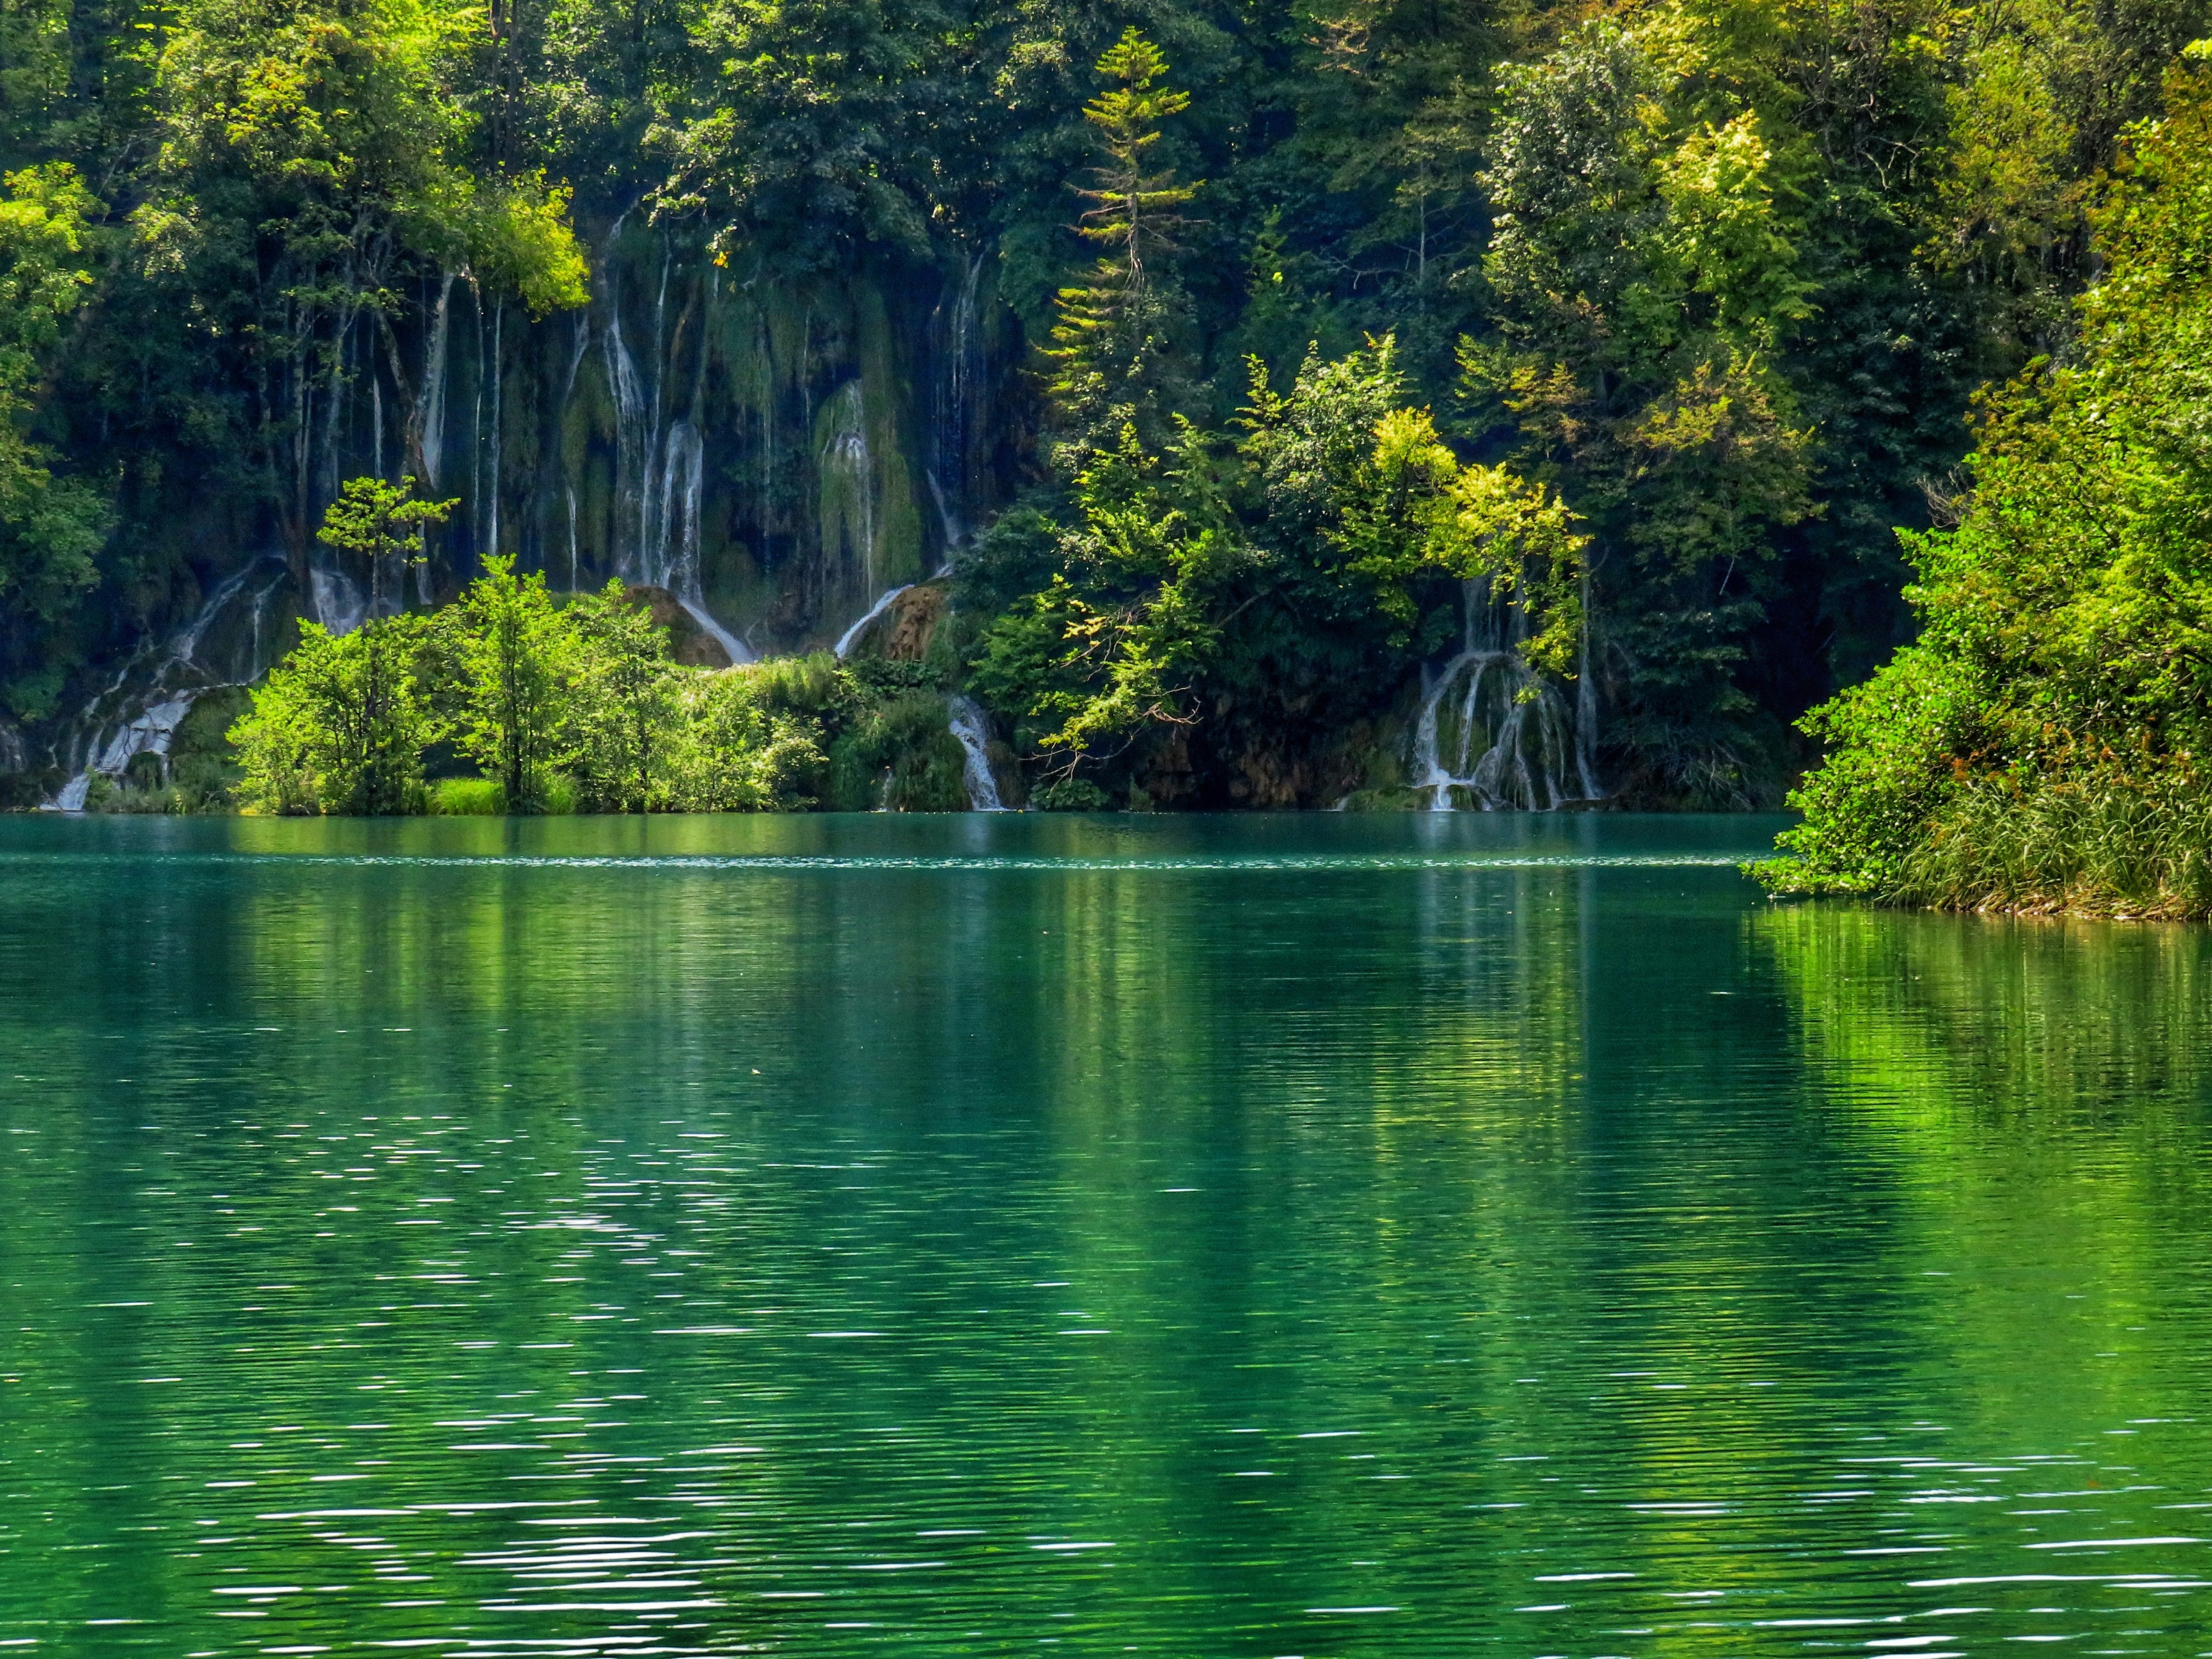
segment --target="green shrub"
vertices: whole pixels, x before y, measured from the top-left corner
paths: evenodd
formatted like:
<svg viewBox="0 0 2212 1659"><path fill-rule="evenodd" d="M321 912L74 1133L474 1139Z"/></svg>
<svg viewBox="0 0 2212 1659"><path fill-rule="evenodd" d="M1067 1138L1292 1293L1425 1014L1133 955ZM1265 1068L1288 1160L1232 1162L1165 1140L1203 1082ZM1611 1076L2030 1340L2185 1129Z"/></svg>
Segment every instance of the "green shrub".
<svg viewBox="0 0 2212 1659"><path fill-rule="evenodd" d="M772 658L748 667L747 673L759 700L769 709L793 713L822 716L840 712L851 706L854 682L830 653L823 651L803 657Z"/></svg>
<svg viewBox="0 0 2212 1659"><path fill-rule="evenodd" d="M1110 799L1100 786L1086 778L1069 778L1053 780L1038 790L1032 799L1041 810L1051 812L1099 812L1109 809Z"/></svg>
<svg viewBox="0 0 2212 1659"><path fill-rule="evenodd" d="M496 779L480 778L447 778L434 781L426 789L425 810L432 815L469 815L497 816L506 814L505 790Z"/></svg>
<svg viewBox="0 0 2212 1659"><path fill-rule="evenodd" d="M2212 264L2212 72L2186 64L2168 76L2166 117L2136 130L2134 161L2095 222L2105 279L2081 300L2081 338L2072 360L2057 368L2041 360L1983 404L1970 508L1956 530L1904 537L1921 578L1907 593L1923 621L1923 636L1864 684L1808 716L1804 728L1830 743L1827 759L1790 797L1805 819L1753 872L1775 891L1856 894L1900 905L2212 916L2205 853L2212 804L2197 767L2212 739L2212 654L2205 649L2212 590L2204 527L2212 522L2212 474L2203 466L2202 434L2212 423L2212 318L2204 273Z"/></svg>
<svg viewBox="0 0 2212 1659"><path fill-rule="evenodd" d="M867 710L831 748L832 796L839 809L915 812L963 812L970 806L965 782L965 751L951 732L946 700L936 693L915 689Z"/></svg>

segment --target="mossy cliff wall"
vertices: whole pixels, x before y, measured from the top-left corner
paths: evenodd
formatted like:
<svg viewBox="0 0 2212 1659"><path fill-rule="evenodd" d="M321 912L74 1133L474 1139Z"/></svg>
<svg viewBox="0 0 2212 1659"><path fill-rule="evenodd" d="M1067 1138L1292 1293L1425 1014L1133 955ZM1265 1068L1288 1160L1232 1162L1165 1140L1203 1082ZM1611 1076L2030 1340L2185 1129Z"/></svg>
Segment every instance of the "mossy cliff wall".
<svg viewBox="0 0 2212 1659"><path fill-rule="evenodd" d="M1018 363L1010 323L994 306L980 257L953 269L887 268L795 288L741 281L695 248L648 228L615 227L599 245L590 306L535 323L458 282L429 304L409 347L419 365L409 387L381 360L350 390L337 439L344 475L419 464L434 493L462 500L428 576L434 590L465 578L490 550L513 554L562 588L598 585L611 575L667 588L706 611L756 655L830 644L886 590L927 576L1002 488L1013 459L991 418L997 386ZM367 603L374 572L331 570L325 589Z"/></svg>
<svg viewBox="0 0 2212 1659"><path fill-rule="evenodd" d="M927 578L1008 491L1021 464L1019 423L1006 415L1026 407L1020 327L996 299L988 257L971 250L937 265L881 263L799 283L745 278L681 237L622 220L592 234L592 298L584 308L538 318L480 291L463 272L421 282L389 332L362 318L338 344L337 365L283 442L285 478L255 494L183 502L171 520L198 590L177 593L135 640L88 670L53 721L7 740L0 765L67 778L166 743L172 705L209 686L251 681L291 643L302 617L344 632L365 616L449 596L496 551L568 591L623 580L667 590L737 657L830 645L889 590ZM318 545L313 530L347 478L411 475L457 508L418 566L377 569Z"/></svg>

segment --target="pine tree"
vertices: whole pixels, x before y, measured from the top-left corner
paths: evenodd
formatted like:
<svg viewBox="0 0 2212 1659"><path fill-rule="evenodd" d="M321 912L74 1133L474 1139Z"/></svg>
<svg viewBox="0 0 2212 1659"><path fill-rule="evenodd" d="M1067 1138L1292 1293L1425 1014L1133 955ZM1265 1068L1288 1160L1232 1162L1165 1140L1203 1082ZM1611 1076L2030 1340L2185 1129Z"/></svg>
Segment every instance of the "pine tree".
<svg viewBox="0 0 2212 1659"><path fill-rule="evenodd" d="M1118 83L1088 103L1083 111L1109 160L1094 171L1095 187L1075 190L1089 205L1076 228L1081 238L1104 249L1086 283L1060 289L1051 345L1042 354L1055 366L1049 388L1062 432L1055 458L1063 472L1073 477L1101 450L1114 447L1121 427L1133 424L1146 439L1159 439L1185 385L1178 341L1188 324L1188 306L1165 257L1176 249L1172 235L1185 221L1179 210L1195 197L1203 182L1182 183L1152 157L1166 119L1188 108L1188 93L1158 84L1170 67L1163 51L1133 27L1100 58L1097 72Z"/></svg>

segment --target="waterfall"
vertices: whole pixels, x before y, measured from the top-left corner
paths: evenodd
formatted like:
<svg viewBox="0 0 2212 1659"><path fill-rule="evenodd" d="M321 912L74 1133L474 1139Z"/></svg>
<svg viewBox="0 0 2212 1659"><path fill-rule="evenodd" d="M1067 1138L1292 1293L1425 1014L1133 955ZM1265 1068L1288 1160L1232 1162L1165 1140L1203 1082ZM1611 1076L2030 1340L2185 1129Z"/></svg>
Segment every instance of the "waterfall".
<svg viewBox="0 0 2212 1659"><path fill-rule="evenodd" d="M713 616L705 605L702 571L702 516L703 509L704 445L699 431L690 421L678 419L668 427L659 466L659 493L653 518L655 542L641 560L642 581L668 590L692 619L718 642L733 664L755 661L755 653Z"/></svg>
<svg viewBox="0 0 2212 1659"><path fill-rule="evenodd" d="M945 545L945 560L935 575L942 576L951 574L955 555L966 541L965 526L951 508L934 469L930 469L925 474L939 517Z"/></svg>
<svg viewBox="0 0 2212 1659"><path fill-rule="evenodd" d="M369 601L355 581L343 571L329 565L311 565L309 571L309 607L315 621L333 634L343 636L358 628L369 615Z"/></svg>
<svg viewBox="0 0 2212 1659"><path fill-rule="evenodd" d="M450 272L442 275L439 298L433 313L426 348L424 377L415 416L426 478L421 481L428 488L435 489L442 469L446 379L451 289L455 277Z"/></svg>
<svg viewBox="0 0 2212 1659"><path fill-rule="evenodd" d="M573 594L579 590L579 559L577 519L578 505L574 484L566 487L570 572L569 591Z"/></svg>
<svg viewBox="0 0 2212 1659"><path fill-rule="evenodd" d="M834 397L826 413L830 422L820 461L825 499L834 491L842 509L834 527L830 511L823 512L823 554L829 559L838 551L829 538L842 530L846 549L859 553L861 591L872 589L876 579L874 474L865 417L865 397L860 378L848 380Z"/></svg>
<svg viewBox="0 0 2212 1659"><path fill-rule="evenodd" d="M698 600L678 593L677 598L678 603L701 628L718 642L732 664L746 664L757 660L756 653L744 643L729 632Z"/></svg>
<svg viewBox="0 0 2212 1659"><path fill-rule="evenodd" d="M503 300L495 302L489 374L491 391L491 412L489 479L479 485L488 500L489 529L482 549L483 554L496 554L499 551L500 532L500 490L501 456L501 376Z"/></svg>
<svg viewBox="0 0 2212 1659"><path fill-rule="evenodd" d="M662 427L665 300L672 260L665 257L654 309L653 386L650 395L623 335L617 296L611 294L604 348L617 413L616 572L628 580L665 589L701 628L717 640L732 663L750 663L757 655L710 613L704 602L702 548L705 474L703 436L694 419L677 418ZM577 582L576 502L573 484L568 488L571 587ZM577 355L580 361L586 336L580 331Z"/></svg>
<svg viewBox="0 0 2212 1659"><path fill-rule="evenodd" d="M1483 809L1550 810L1571 800L1593 798L1584 767L1579 792L1569 788L1565 773L1571 758L1579 760L1575 720L1558 691L1528 664L1517 649L1524 623L1517 607L1492 602L1485 583L1469 583L1465 592L1462 648L1433 678L1424 670L1424 694L1412 743L1413 787L1428 794L1430 810L1451 810L1468 803Z"/></svg>
<svg viewBox="0 0 2212 1659"><path fill-rule="evenodd" d="M146 707L114 733L91 761L63 787L53 803L62 812L76 812L83 810L94 775L118 776L138 754L149 753L166 759L176 730L197 699L197 693L185 693Z"/></svg>
<svg viewBox="0 0 2212 1659"><path fill-rule="evenodd" d="M204 599L198 611L172 641L163 667L205 669L197 656L210 627L261 566L276 561L276 555L267 555L249 564L223 579ZM282 578L280 574L254 596L257 607ZM259 673L260 665L258 661L248 665L247 680Z"/></svg>
<svg viewBox="0 0 2212 1659"><path fill-rule="evenodd" d="M471 430L466 455L469 478L466 492L471 514L471 537L477 548L482 549L488 500L483 473L483 416L484 382L486 378L483 324L480 292L471 309L475 332L475 376L471 407Z"/></svg>
<svg viewBox="0 0 2212 1659"><path fill-rule="evenodd" d="M981 251L967 256L963 281L944 335L944 369L939 379L934 437L938 471L949 479L951 495L957 503L964 504L967 494L971 441L970 413L981 376L978 300L984 261Z"/></svg>
<svg viewBox="0 0 2212 1659"><path fill-rule="evenodd" d="M647 537L646 514L656 434L652 432L643 391L635 364L623 337L617 294L610 296L608 328L603 336L610 385L616 404L617 427L615 557L618 573L637 580L638 560Z"/></svg>
<svg viewBox="0 0 2212 1659"><path fill-rule="evenodd" d="M901 595L908 591L912 584L903 584L884 592L865 614L848 628L833 648L834 655L841 660L846 657L871 625L884 614Z"/></svg>
<svg viewBox="0 0 2212 1659"><path fill-rule="evenodd" d="M969 798L971 810L978 812L1006 812L988 756L986 724L981 710L966 696L954 696L949 701L950 729L964 751L963 778Z"/></svg>
<svg viewBox="0 0 2212 1659"><path fill-rule="evenodd" d="M236 570L210 591L191 619L171 638L147 680L148 688L137 700L135 710L111 730L105 724L94 728L82 747L83 766L59 792L53 804L64 812L82 810L94 774L118 775L136 755L148 752L166 758L176 730L200 695L215 686L247 683L261 672L261 611L270 594L289 578L282 556L270 554ZM256 572L272 564L278 569L252 596L252 647L242 676L224 680L220 670L200 661L198 654L211 626L243 591ZM118 692L147 654L142 645L107 687L86 706L85 718L95 718L99 706ZM179 679L199 683L178 685Z"/></svg>
<svg viewBox="0 0 2212 1659"><path fill-rule="evenodd" d="M658 498L652 514L653 540L641 551L641 580L677 592L696 584L700 540L698 520L703 487L703 445L695 427L680 419L670 425L655 471L658 475Z"/></svg>

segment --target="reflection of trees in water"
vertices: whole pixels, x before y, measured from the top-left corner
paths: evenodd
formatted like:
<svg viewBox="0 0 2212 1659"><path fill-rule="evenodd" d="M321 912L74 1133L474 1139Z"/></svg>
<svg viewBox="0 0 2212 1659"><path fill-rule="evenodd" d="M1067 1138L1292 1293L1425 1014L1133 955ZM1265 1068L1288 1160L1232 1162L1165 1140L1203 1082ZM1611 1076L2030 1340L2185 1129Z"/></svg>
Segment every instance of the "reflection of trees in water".
<svg viewBox="0 0 2212 1659"><path fill-rule="evenodd" d="M1933 1340L1920 1377L1933 1415L1987 1438L2072 1446L2133 1420L2200 1406L2194 1359L2212 1339L2202 1295L2208 1271L2205 1141L2212 1007L2211 937L2196 927L1935 915L1818 904L1764 909L1748 920L1751 938L1780 985L1809 1091L1856 1146L1854 1159L1892 1231L1889 1294L1920 1273Z"/></svg>
<svg viewBox="0 0 2212 1659"><path fill-rule="evenodd" d="M2024 1523L2000 1508L1909 1508L1946 1483L2010 1493L2091 1476L1966 1467L2032 1454L2142 1460L2166 1486L2212 1483L2197 1439L2098 1440L2136 1417L2185 1415L2205 1349L2196 935L1759 906L1705 878L1542 869L1372 872L807 871L175 864L157 885L27 876L6 894L0 989L21 983L35 937L105 941L105 960L56 957L36 1007L0 999L0 1072L37 1072L40 1099L0 1098L37 1156L0 1159L1 1322L35 1391L7 1396L52 1454L13 1486L72 1543L145 1539L131 1558L26 1542L0 1586L0 1618L143 1616L199 1629L227 1583L352 1586L270 1603L257 1640L408 1639L474 1618L485 1601L653 1600L642 1591L563 1592L557 1545L601 1542L609 1579L661 1571L720 1634L801 1650L824 1620L874 1620L953 1650L964 1630L1091 1631L1169 1646L1266 1630L1276 1651L1339 1651L1344 1628L1301 1626L1306 1607L1401 1603L1387 1639L1427 1651L1476 1631L1539 1651L1565 1626L1523 1603L1575 1601L1574 1629L1687 1619L1668 1594L1728 1590L1725 1620L1896 1612L1905 1578L2013 1563ZM501 1613L502 1637L580 1639L610 1615ZM687 825L533 827L676 851ZM1928 1535L1945 1559L1847 1557ZM228 1542L194 1555L174 1541L212 1517ZM1637 1574L1553 1591L1534 1574ZM502 826L426 830L498 848ZM824 1589L835 1608L761 1594ZM759 833L836 837L817 820ZM393 1589L377 1562L426 1576Z"/></svg>
<svg viewBox="0 0 2212 1659"><path fill-rule="evenodd" d="M2195 926L1951 916L1814 903L1765 909L1752 918L1753 936L1784 986L1803 1050L1829 1078L1901 1123L2008 1125L2018 1138L2071 1133L2089 1123L2147 1152L2174 1131L2193 1127L2194 1113L2174 1108L2203 1097L2212 1082L2212 935Z"/></svg>

